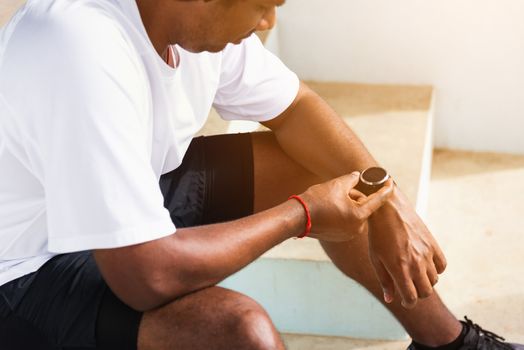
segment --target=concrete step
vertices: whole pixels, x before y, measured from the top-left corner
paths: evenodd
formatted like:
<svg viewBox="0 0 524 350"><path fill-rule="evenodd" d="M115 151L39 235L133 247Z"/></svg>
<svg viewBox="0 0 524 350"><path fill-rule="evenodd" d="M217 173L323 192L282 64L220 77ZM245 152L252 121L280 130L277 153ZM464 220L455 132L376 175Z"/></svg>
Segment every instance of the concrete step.
<svg viewBox="0 0 524 350"><path fill-rule="evenodd" d="M401 340L406 338L406 333L389 312L364 289L341 274L333 265L316 240L312 239L289 240L273 248L256 261L221 284L251 296L266 308L280 331L288 333L390 340ZM431 164L432 146L433 89L427 86L396 86L335 83L309 82L310 86L316 91L337 111L359 136L382 165L387 168L421 215L425 216Z"/></svg>

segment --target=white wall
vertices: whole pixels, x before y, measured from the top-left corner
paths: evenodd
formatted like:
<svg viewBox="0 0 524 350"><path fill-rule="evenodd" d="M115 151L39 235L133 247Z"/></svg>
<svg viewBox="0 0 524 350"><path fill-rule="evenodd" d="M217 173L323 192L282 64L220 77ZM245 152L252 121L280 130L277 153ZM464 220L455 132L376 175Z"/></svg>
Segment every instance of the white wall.
<svg viewBox="0 0 524 350"><path fill-rule="evenodd" d="M284 61L304 79L383 83L431 84L437 88L435 146L475 150L489 150L524 154L524 0L288 0L279 13L280 54Z"/></svg>

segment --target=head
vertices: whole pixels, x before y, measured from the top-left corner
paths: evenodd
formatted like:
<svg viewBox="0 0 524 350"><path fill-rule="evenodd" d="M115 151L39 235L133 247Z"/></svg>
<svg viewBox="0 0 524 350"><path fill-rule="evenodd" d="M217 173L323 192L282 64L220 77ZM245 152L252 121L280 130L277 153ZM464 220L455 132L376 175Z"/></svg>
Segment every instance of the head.
<svg viewBox="0 0 524 350"><path fill-rule="evenodd" d="M177 44L190 52L200 52L205 51L216 52L221 50L229 43L238 43L255 31L271 29L274 25L276 20L276 7L282 5L286 0L164 0L160 1L142 0L137 0L145 26L154 44L160 41L165 41L165 45L170 44Z"/></svg>

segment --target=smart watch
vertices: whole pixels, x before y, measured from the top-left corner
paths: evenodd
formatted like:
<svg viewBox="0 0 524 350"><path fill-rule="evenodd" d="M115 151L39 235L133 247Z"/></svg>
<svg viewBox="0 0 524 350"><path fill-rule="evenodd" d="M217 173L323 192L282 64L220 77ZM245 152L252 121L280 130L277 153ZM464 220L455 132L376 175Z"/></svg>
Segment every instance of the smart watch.
<svg viewBox="0 0 524 350"><path fill-rule="evenodd" d="M376 192L383 187L386 182L390 177L388 173L384 168L378 167L370 167L361 172L358 184L354 188L358 190L367 196L371 195L371 194Z"/></svg>

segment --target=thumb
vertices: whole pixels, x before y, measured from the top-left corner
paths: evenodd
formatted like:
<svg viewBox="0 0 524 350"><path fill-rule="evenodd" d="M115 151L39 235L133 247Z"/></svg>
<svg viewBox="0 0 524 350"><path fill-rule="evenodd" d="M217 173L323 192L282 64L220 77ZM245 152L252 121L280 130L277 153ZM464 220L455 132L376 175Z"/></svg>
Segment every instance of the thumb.
<svg viewBox="0 0 524 350"><path fill-rule="evenodd" d="M375 271L383 291L383 295L384 301L388 304L393 302L395 293L395 287L394 282L390 275L385 267L382 262L378 261L372 265L374 265Z"/></svg>
<svg viewBox="0 0 524 350"><path fill-rule="evenodd" d="M388 200L393 189L393 182L390 178L384 185L380 190L370 195L366 198L361 198L359 201L361 205L361 209L365 211L369 216L378 209Z"/></svg>
<svg viewBox="0 0 524 350"><path fill-rule="evenodd" d="M344 175L341 178L341 179L344 183L346 185L350 188L347 189L348 194L358 183L360 178L360 172L356 171L355 171L350 174Z"/></svg>

